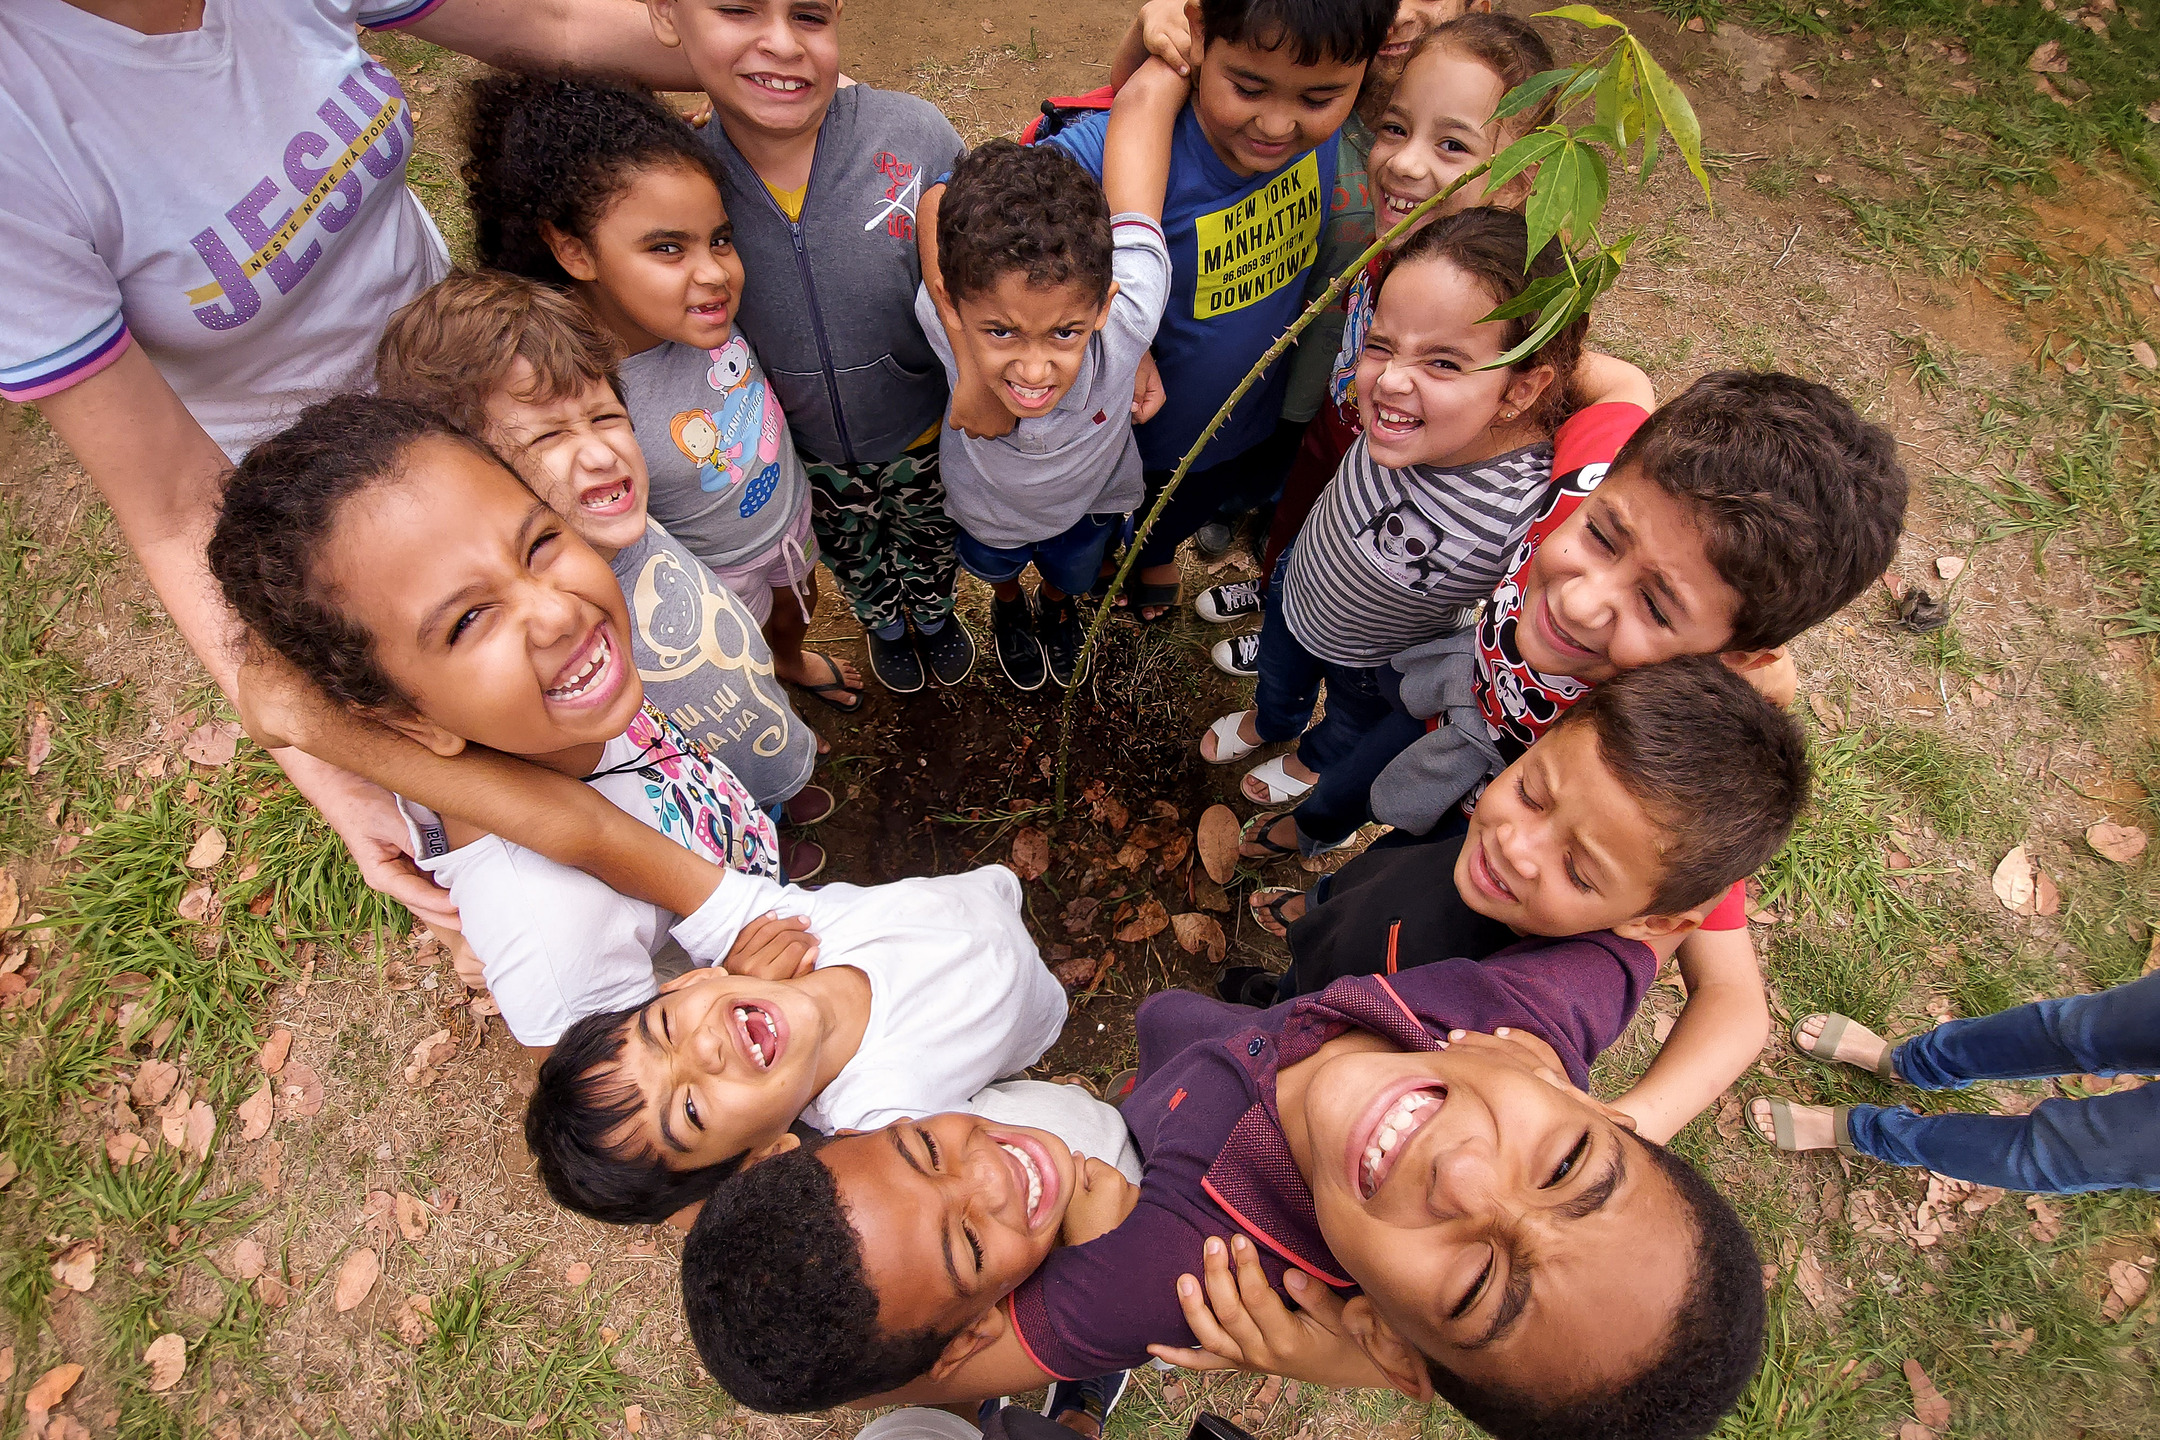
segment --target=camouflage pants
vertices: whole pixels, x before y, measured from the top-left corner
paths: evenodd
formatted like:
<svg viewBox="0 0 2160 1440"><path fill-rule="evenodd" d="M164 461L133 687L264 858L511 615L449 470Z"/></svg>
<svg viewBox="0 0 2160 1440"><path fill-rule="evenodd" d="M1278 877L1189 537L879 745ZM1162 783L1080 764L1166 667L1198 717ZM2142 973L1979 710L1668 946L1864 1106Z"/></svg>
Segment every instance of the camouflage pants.
<svg viewBox="0 0 2160 1440"><path fill-rule="evenodd" d="M866 629L878 629L906 616L920 624L940 621L953 609L957 564L953 543L958 529L945 512L945 491L939 471L935 439L886 462L849 465L805 461L812 493L812 525L823 557L853 611Z"/></svg>

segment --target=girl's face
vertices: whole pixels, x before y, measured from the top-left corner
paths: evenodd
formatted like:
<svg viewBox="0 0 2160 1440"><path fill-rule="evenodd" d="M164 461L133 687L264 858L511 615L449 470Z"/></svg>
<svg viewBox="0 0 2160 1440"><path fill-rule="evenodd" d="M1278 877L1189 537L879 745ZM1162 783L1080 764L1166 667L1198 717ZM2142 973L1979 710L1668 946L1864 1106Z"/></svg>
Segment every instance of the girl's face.
<svg viewBox="0 0 2160 1440"><path fill-rule="evenodd" d="M1358 367L1356 382L1361 421L1375 462L1395 469L1416 464L1458 465L1492 456L1525 441L1510 430L1553 378L1550 366L1520 370L1484 369L1503 353L1505 325L1478 322L1499 304L1483 284L1446 259L1433 259L1396 267L1382 287Z"/></svg>
<svg viewBox="0 0 2160 1440"><path fill-rule="evenodd" d="M611 569L549 507L492 458L454 440L432 437L411 447L403 474L342 505L322 555L322 575L345 616L370 634L379 665L411 701L416 715L382 718L441 753L455 753L467 742L543 761L617 737L627 729L644 697L630 651L625 601Z"/></svg>
<svg viewBox="0 0 2160 1440"><path fill-rule="evenodd" d="M1375 139L1367 167L1373 184L1376 222L1383 233L1401 220L1414 208L1505 147L1503 127L1491 121L1505 93L1503 78L1483 62L1441 45L1429 46L1412 61L1374 129ZM1520 204L1515 181L1494 196L1486 198L1482 179L1470 181L1419 221L1417 229L1439 217L1484 204Z"/></svg>
<svg viewBox="0 0 2160 1440"><path fill-rule="evenodd" d="M682 48L695 76L731 136L745 132L766 139L790 139L814 130L831 102L840 70L837 28L841 0L648 0L655 32L664 44Z"/></svg>
<svg viewBox="0 0 2160 1440"><path fill-rule="evenodd" d="M702 169L672 164L636 172L627 188L595 222L588 237L581 238L543 227L558 262L579 283L582 296L628 354L639 353L667 340L702 349L715 349L727 341L745 276L718 189Z"/></svg>

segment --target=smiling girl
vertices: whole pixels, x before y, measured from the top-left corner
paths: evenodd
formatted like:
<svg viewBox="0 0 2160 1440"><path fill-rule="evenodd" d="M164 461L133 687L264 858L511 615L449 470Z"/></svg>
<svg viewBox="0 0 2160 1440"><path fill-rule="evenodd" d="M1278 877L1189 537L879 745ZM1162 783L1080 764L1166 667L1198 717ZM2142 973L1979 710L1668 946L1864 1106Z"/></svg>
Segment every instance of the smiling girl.
<svg viewBox="0 0 2160 1440"><path fill-rule="evenodd" d="M594 79L540 79L502 74L477 84L468 126L467 178L480 258L490 266L573 290L616 342L626 401L651 475L651 514L714 571L762 625L778 675L844 712L860 708L860 678L846 662L802 648L816 600L817 543L811 536L809 484L777 396L736 323L745 276L721 196L717 162L694 134L649 93Z"/></svg>

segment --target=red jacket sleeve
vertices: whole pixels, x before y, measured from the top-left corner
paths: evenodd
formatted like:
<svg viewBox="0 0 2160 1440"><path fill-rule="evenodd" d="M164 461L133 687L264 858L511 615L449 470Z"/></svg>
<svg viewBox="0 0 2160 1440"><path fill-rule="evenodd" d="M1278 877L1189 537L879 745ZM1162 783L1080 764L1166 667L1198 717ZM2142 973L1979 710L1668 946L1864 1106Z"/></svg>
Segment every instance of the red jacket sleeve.
<svg viewBox="0 0 2160 1440"><path fill-rule="evenodd" d="M1649 415L1642 407L1627 402L1609 402L1588 407L1568 419L1555 433L1552 472L1557 479L1595 463L1609 463Z"/></svg>

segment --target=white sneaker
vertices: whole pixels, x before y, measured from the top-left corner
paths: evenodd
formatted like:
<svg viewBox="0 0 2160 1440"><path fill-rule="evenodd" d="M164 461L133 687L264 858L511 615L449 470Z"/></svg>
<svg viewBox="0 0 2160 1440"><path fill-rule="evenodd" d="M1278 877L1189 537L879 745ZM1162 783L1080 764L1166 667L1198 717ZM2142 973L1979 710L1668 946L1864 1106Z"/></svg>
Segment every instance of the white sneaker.
<svg viewBox="0 0 2160 1440"><path fill-rule="evenodd" d="M1260 632L1248 631L1217 643L1209 650L1212 661L1221 672L1234 678L1249 679L1257 676L1257 660L1260 648Z"/></svg>
<svg viewBox="0 0 2160 1440"><path fill-rule="evenodd" d="M1222 624L1260 613L1263 604L1258 581L1239 581L1215 586L1203 591L1194 601L1194 608L1199 617L1211 623Z"/></svg>

